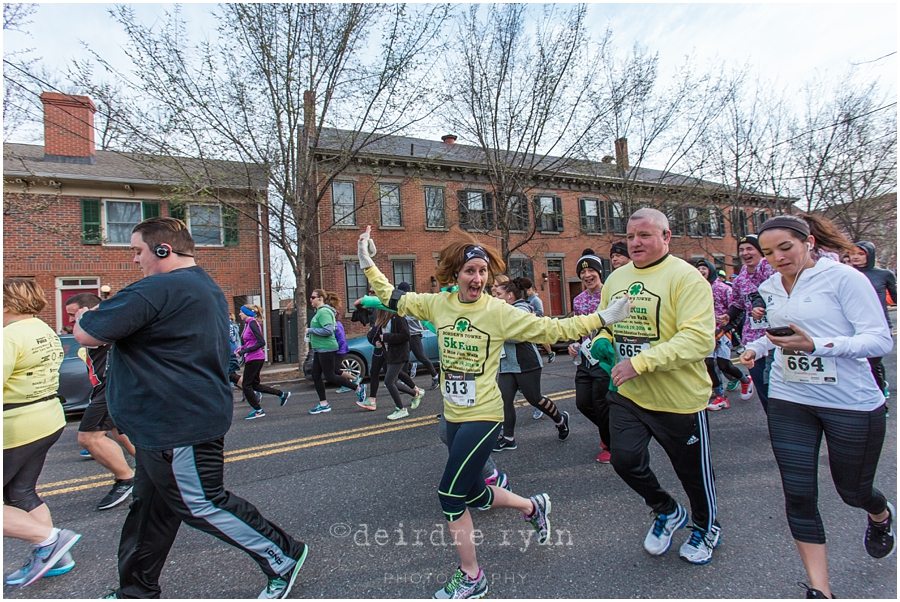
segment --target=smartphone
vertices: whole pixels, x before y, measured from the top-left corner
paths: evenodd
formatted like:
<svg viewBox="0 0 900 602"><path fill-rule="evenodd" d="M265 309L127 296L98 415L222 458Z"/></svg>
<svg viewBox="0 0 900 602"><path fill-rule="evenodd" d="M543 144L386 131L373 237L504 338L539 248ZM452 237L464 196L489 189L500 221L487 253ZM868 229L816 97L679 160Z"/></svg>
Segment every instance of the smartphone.
<svg viewBox="0 0 900 602"><path fill-rule="evenodd" d="M769 328L766 328L766 332L772 336L781 337L794 335L795 331L789 327L773 327Z"/></svg>

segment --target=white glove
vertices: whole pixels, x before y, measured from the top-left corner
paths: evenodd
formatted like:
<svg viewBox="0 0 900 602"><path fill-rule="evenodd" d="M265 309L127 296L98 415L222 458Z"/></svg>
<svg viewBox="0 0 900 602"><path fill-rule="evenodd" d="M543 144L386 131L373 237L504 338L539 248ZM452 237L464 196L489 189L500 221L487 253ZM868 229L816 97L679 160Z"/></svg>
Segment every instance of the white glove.
<svg viewBox="0 0 900 602"><path fill-rule="evenodd" d="M627 318L631 310L631 303L630 298L626 295L616 300L605 309L597 312L603 321L604 326L619 322Z"/></svg>
<svg viewBox="0 0 900 602"><path fill-rule="evenodd" d="M372 259L377 253L374 241L370 237L371 226L370 225L366 227L364 232L360 234L358 242L358 257L360 266L362 270L375 265Z"/></svg>

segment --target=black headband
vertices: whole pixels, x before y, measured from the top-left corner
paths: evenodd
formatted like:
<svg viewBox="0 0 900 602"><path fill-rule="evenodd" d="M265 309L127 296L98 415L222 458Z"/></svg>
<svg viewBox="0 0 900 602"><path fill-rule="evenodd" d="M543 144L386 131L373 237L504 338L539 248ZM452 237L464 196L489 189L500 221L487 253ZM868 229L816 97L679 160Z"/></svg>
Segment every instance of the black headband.
<svg viewBox="0 0 900 602"><path fill-rule="evenodd" d="M795 216L783 215L773 217L767 220L760 229L757 236L761 235L765 231L771 229L788 229L798 233L805 238L810 236L810 231L809 224L804 220Z"/></svg>
<svg viewBox="0 0 900 602"><path fill-rule="evenodd" d="M484 249L480 246L474 245L470 245L465 247L463 255L463 264L475 258L479 258L483 260L487 263L489 263L489 260L487 254Z"/></svg>

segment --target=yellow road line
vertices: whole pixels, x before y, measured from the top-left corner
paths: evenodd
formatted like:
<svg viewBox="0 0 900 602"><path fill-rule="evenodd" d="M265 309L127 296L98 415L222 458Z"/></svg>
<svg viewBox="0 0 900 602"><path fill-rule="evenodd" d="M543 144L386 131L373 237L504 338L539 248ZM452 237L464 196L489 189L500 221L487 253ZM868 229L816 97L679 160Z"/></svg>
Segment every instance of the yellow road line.
<svg viewBox="0 0 900 602"><path fill-rule="evenodd" d="M309 448L411 429L434 424L437 420L435 415L428 415L393 424L379 424L359 427L243 448L225 452L225 462L234 462L252 459ZM78 478L64 480L41 485L37 489L41 496L52 496L113 485L113 481L107 472ZM546 396L556 401L573 397L574 389L555 393ZM515 403L516 407L529 406L523 398Z"/></svg>

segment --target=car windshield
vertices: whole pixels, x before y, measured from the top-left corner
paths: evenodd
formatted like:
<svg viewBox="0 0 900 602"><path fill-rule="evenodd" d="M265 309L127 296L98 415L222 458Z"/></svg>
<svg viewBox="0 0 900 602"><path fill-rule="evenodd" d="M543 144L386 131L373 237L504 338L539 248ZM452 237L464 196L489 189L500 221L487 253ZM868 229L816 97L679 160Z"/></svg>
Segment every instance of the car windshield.
<svg viewBox="0 0 900 602"><path fill-rule="evenodd" d="M62 345L64 353L64 358L78 358L78 351L81 347L81 346L72 335L60 335L60 341Z"/></svg>

